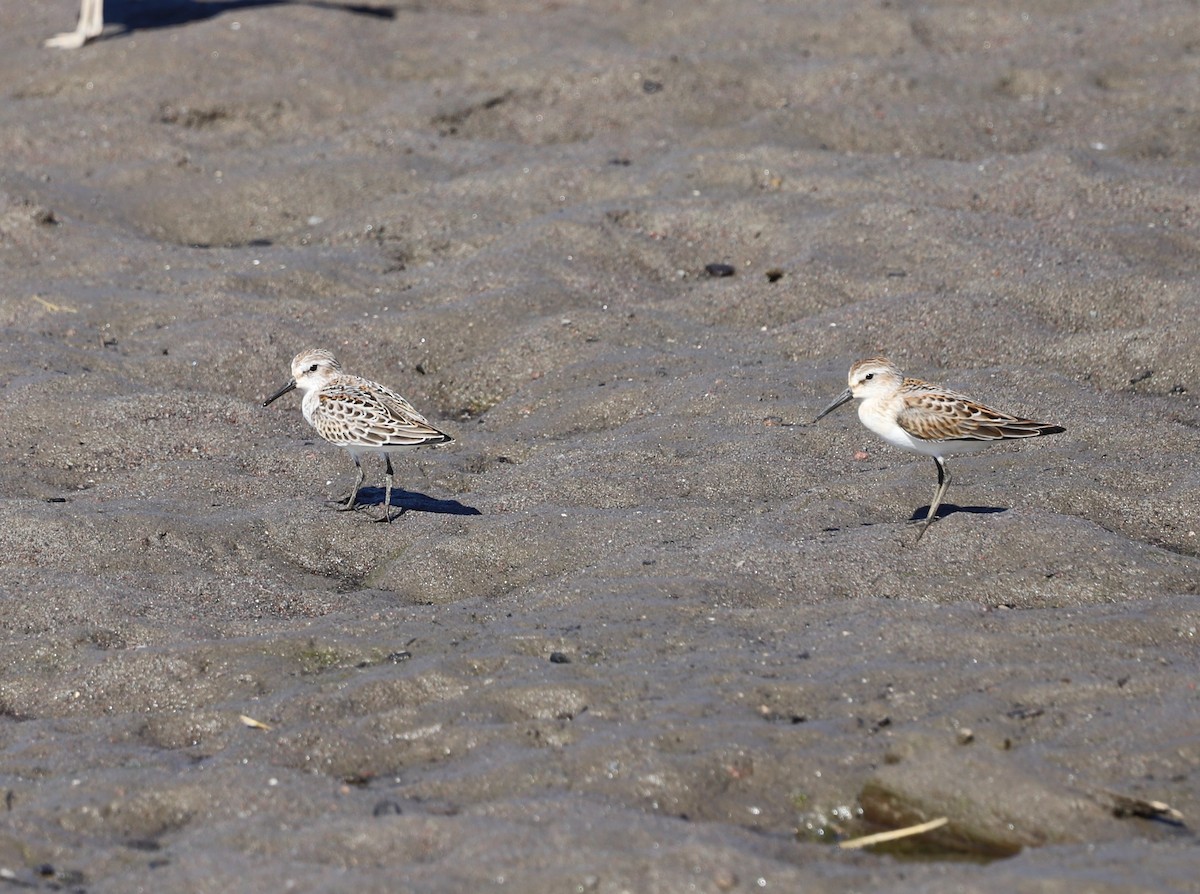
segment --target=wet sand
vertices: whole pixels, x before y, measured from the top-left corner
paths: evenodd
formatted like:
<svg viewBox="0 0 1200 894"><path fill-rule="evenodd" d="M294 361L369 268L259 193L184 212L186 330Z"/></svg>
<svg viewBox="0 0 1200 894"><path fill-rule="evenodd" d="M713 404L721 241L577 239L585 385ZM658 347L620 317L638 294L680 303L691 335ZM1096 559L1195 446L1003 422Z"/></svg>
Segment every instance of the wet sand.
<svg viewBox="0 0 1200 894"><path fill-rule="evenodd" d="M1193 4L647 2L111 3L107 36L76 52L41 49L40 40L74 25L75 6L59 1L9 7L0 65L0 242L4 435L0 482L0 776L6 798L0 869L21 885L88 891L930 891L1200 891L1190 826L1115 815L1110 793L1167 802L1193 824L1200 813L1196 708L1200 506L1198 21ZM949 461L954 478L939 521L915 543L934 478L933 464L877 442L848 409L808 424L841 389L853 359L883 353L913 374L1068 430L1051 438ZM293 394L261 409L306 345L331 348L347 370L394 386L457 441L397 462L399 520L377 525L383 469L371 462L361 511L334 511L354 476L348 456L314 437ZM923 861L831 848L836 838L944 814L952 821ZM986 863L941 859L954 847L1016 855Z"/></svg>

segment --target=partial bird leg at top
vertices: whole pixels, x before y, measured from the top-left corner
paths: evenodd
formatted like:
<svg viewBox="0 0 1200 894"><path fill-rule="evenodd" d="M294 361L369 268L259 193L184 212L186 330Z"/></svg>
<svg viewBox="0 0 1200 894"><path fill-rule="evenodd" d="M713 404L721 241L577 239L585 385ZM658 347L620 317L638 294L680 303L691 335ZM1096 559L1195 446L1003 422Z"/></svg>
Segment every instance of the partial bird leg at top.
<svg viewBox="0 0 1200 894"><path fill-rule="evenodd" d="M100 35L103 30L103 0L81 0L80 16L75 31L58 34L44 41L43 45L47 47L69 49L76 49L83 46L86 42Z"/></svg>

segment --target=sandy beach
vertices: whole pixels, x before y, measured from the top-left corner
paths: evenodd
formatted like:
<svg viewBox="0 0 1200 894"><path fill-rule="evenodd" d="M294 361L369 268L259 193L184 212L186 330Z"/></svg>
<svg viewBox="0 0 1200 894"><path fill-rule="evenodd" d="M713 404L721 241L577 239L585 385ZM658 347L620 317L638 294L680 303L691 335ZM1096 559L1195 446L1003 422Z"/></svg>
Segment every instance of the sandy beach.
<svg viewBox="0 0 1200 894"><path fill-rule="evenodd" d="M24 888L97 892L922 892L1200 892L1194 830L1200 816L1198 630L1200 626L1200 22L1194 3L559 0L376 2L113 0L103 38L74 51L41 47L79 14L72 0L8 4L0 44L0 399L6 423L0 468L0 785L5 795L0 878ZM879 356L1001 409L1066 427L1064 433L949 461L954 478L938 521L916 542L935 477L933 463L878 441L846 406L813 425L857 358ZM380 525L383 463L370 458L360 510L336 512L355 466L307 426L294 393L263 407L307 346L330 348L348 371L396 388L455 442L397 458L394 523ZM833 846L848 837L943 816L922 857ZM1183 820L1132 816L1127 799L1168 804Z"/></svg>

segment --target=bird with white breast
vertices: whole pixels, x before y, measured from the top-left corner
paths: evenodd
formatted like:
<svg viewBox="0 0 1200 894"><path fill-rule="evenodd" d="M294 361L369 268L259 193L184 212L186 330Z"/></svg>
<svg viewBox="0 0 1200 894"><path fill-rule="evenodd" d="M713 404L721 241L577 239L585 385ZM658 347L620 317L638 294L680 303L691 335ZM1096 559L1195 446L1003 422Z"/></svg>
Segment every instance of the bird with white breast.
<svg viewBox="0 0 1200 894"><path fill-rule="evenodd" d="M354 461L357 471L355 484L341 508L348 511L354 508L365 476L360 460L363 455L376 454L384 456L386 467L384 513L377 521L390 522L393 481L392 454L419 446L444 444L453 440L451 436L434 427L402 396L377 382L344 373L332 353L325 349L309 348L297 354L291 364L292 379L263 403L264 408L283 395L297 388L303 392L302 409L305 418L322 438L347 450Z"/></svg>
<svg viewBox="0 0 1200 894"><path fill-rule="evenodd" d="M814 419L814 423L852 399L861 399L857 412L863 425L887 442L906 451L932 457L937 467L938 481L923 525L917 537L918 542L934 520L951 480L944 461L948 455L971 453L998 442L1032 438L1066 431L1062 426L1030 420L993 409L957 392L916 379L905 377L895 365L884 357L856 361L849 370L847 389Z"/></svg>

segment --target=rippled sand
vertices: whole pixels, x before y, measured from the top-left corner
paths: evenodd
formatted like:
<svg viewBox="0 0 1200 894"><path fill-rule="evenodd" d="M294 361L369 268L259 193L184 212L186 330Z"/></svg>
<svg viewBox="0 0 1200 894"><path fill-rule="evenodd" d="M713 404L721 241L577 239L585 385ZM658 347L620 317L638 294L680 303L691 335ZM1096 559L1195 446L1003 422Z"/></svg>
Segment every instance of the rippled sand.
<svg viewBox="0 0 1200 894"><path fill-rule="evenodd" d="M1195 727L1200 525L1199 133L1195 111L1200 22L1191 3L493 2L374 4L111 2L108 36L76 52L42 50L40 40L74 24L72 2L10 4L0 60L0 380L5 429L0 477L0 776L7 797L0 865L16 882L92 891L790 891L1078 891L1083 878L1120 890L1195 890L1195 843L1170 823L1114 816L1109 792L1166 802L1194 822L1200 810ZM955 460L945 516L915 545L933 465L876 441L848 410L807 424L843 388L850 361L876 353L1000 408L1065 425L1062 436ZM333 511L354 476L349 458L313 436L293 395L261 408L305 345L332 348L347 370L394 386L457 441L397 463L402 519L375 525L381 486L359 514ZM837 851L827 841L866 830L859 804L903 822L949 814L953 831L933 844L1020 850L990 865Z"/></svg>

